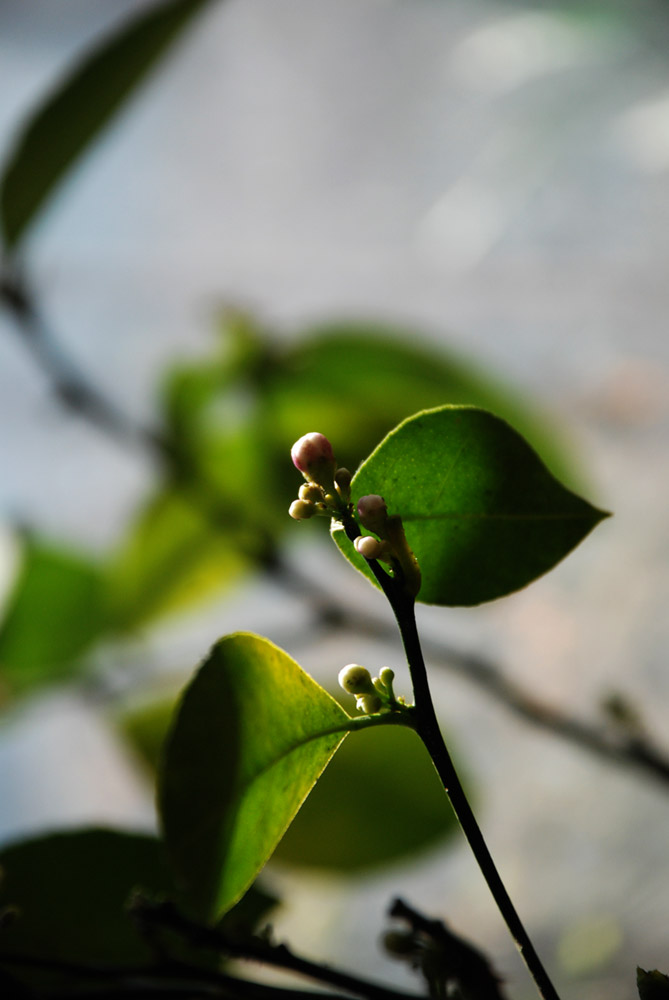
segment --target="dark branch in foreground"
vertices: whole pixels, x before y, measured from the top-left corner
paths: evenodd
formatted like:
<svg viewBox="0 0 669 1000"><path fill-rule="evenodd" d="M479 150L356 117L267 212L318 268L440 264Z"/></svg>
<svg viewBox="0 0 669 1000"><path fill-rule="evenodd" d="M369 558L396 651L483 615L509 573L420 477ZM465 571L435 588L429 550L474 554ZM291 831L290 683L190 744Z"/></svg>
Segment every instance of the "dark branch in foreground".
<svg viewBox="0 0 669 1000"><path fill-rule="evenodd" d="M447 644L427 639L422 642L428 658L432 663L456 673L475 685L526 722L616 765L629 767L665 785L669 785L669 756L641 731L620 726L607 728L582 721L556 709L505 676L498 666L481 656L463 651ZM59 402L80 418L88 421L113 439L138 446L154 457L169 462L173 450L170 441L159 431L139 425L126 416L116 405L97 389L65 354L47 328L31 291L21 276L10 271L0 274L0 299L15 322L19 334L50 383ZM313 580L305 578L279 558L269 545L260 555L261 566L284 589L288 588L308 600L321 627L352 629L372 637L387 639L388 629L386 624L350 609L339 603ZM225 519L211 496L208 483L199 494L192 490L187 495L210 520L214 530Z"/></svg>
<svg viewBox="0 0 669 1000"><path fill-rule="evenodd" d="M214 997L226 1000L322 1000L324 993L284 988L257 982L176 961L166 961L150 965L133 967L109 966L70 962L10 954L0 956L0 964L61 975L69 980L81 980L81 985L69 985L63 989L56 987L47 993L40 990L39 994L25 993L26 1000L37 996L51 1000L74 998L120 997L124 1000L153 997ZM329 1000L350 1000L350 996L328 994ZM386 1000L394 1000L391 994Z"/></svg>
<svg viewBox="0 0 669 1000"><path fill-rule="evenodd" d="M153 930L160 928L174 932L194 947L215 952L225 957L255 961L302 976L345 991L365 1000L417 1000L416 994L411 994L385 987L326 965L310 961L297 955L285 944L276 944L262 936L231 937L218 928L200 925L184 915L170 902L154 902L139 896L133 903L132 912L135 919Z"/></svg>

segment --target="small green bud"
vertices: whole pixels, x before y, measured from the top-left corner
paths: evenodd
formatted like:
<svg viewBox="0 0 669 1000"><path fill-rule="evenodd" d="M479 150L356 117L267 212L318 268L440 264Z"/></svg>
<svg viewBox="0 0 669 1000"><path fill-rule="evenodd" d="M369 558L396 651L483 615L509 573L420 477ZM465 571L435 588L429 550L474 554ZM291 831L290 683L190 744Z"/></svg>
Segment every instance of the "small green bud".
<svg viewBox="0 0 669 1000"><path fill-rule="evenodd" d="M300 499L296 499L291 503L289 510L289 514L293 519L300 520L308 519L314 516L317 512L317 511L313 503Z"/></svg>
<svg viewBox="0 0 669 1000"><path fill-rule="evenodd" d="M350 490L352 478L351 472L345 468L340 468L335 471L334 480L337 492L342 500L347 503L350 501Z"/></svg>
<svg viewBox="0 0 669 1000"><path fill-rule="evenodd" d="M374 694L376 693L374 689L370 672L365 668L356 664L349 664L340 671L338 677L339 684L347 693L355 695Z"/></svg>
<svg viewBox="0 0 669 1000"><path fill-rule="evenodd" d="M298 495L301 500L307 501L312 503L316 503L323 500L323 490L318 486L311 483L303 483L298 491Z"/></svg>
<svg viewBox="0 0 669 1000"><path fill-rule="evenodd" d="M395 678L395 673L390 667L383 667L378 675L381 682L387 689L392 690L392 686Z"/></svg>

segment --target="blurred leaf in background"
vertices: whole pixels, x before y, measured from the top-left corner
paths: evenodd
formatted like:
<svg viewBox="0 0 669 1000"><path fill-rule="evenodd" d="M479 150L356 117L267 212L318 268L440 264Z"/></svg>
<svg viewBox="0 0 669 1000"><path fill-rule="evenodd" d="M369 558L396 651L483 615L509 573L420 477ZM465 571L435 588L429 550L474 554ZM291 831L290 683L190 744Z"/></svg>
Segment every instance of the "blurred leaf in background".
<svg viewBox="0 0 669 1000"><path fill-rule="evenodd" d="M195 608L233 586L241 576L270 562L290 524L286 511L296 491L296 473L288 457L292 443L308 430L321 430L335 443L338 460L354 469L399 421L425 407L461 401L482 406L514 422L567 482L576 478L554 434L532 407L518 403L518 395L446 351L421 346L409 333L371 324L342 324L308 330L291 343L282 344L274 333L264 331L250 315L230 310L224 314L211 356L173 366L160 391L160 413L166 447L156 489L143 503L113 551L95 560L38 540L29 542L0 626L0 660L7 696L76 673L97 640L121 639L166 617Z"/></svg>
<svg viewBox="0 0 669 1000"><path fill-rule="evenodd" d="M127 908L133 894L139 891L152 897L178 899L179 894L161 842L151 835L95 828L55 833L10 845L0 852L0 911L12 916L4 921L0 938L0 966L4 961L18 980L38 988L47 985L65 987L67 968L51 972L39 967L50 962L106 966L130 966L155 960L154 952L140 934ZM237 937L249 934L279 902L275 897L254 885L230 912L220 927ZM190 955L172 941L172 954L210 964L210 959L200 950ZM84 979L78 974L72 978L78 992L61 995L79 995ZM8 956L21 956L29 961L16 965L7 960ZM32 969L29 959L36 959Z"/></svg>
<svg viewBox="0 0 669 1000"><path fill-rule="evenodd" d="M151 69L192 19L209 0L171 0L142 13L96 47L52 91L25 124L0 180L0 226L6 250L15 251L32 223L51 197L66 174L88 149Z"/></svg>
<svg viewBox="0 0 669 1000"><path fill-rule="evenodd" d="M26 692L43 683L68 678L82 666L84 656L109 627L107 614L104 575L101 566L91 558L37 539L29 538L25 541L17 575L0 623L0 676L3 686L3 695L10 696Z"/></svg>

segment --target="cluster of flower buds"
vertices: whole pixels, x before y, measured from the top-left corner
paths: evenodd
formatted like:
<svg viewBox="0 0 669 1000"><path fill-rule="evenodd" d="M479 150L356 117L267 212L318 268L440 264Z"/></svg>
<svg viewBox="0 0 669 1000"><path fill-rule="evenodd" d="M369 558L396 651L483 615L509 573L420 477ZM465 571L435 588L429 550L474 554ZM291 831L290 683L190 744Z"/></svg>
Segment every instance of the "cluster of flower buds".
<svg viewBox="0 0 669 1000"><path fill-rule="evenodd" d="M384 710L396 709L404 704L403 700L396 698L393 689L394 673L391 668L387 667L382 668L378 677L373 678L367 669L357 664L349 664L339 672L338 679L340 686L348 693L356 696L356 708L368 715Z"/></svg>
<svg viewBox="0 0 669 1000"><path fill-rule="evenodd" d="M289 512L290 516L297 520L305 520L317 515L337 517L349 509L350 497L351 473L346 469L337 467L331 444L325 436L315 431L301 437L291 448L291 457L294 465L302 474L306 481L300 488L298 498L290 505Z"/></svg>
<svg viewBox="0 0 669 1000"><path fill-rule="evenodd" d="M407 542L401 519L398 515L389 516L384 498L377 495L368 495L361 498L358 502L357 509L360 522L364 528L378 536L362 535L355 539L354 546L357 552L368 560L379 560L400 567L405 588L413 597L418 593L421 583L421 575L417 561Z"/></svg>

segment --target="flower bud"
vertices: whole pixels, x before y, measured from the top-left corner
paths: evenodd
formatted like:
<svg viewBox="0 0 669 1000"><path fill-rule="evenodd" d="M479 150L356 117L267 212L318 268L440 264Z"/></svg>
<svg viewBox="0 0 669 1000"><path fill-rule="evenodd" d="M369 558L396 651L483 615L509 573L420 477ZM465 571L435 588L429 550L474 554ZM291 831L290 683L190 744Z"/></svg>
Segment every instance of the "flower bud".
<svg viewBox="0 0 669 1000"><path fill-rule="evenodd" d="M316 432L311 432L301 437L293 446L291 450L291 456L294 466L311 482L328 486L332 483L336 465L331 444L325 436Z"/></svg>
<svg viewBox="0 0 669 1000"><path fill-rule="evenodd" d="M298 495L301 500L316 503L323 500L323 492L320 487L312 483L308 483L304 482L299 488Z"/></svg>
<svg viewBox="0 0 669 1000"><path fill-rule="evenodd" d="M356 701L356 708L366 714L373 714L380 711L382 705L382 701L379 695L375 693L373 694L363 694L358 697Z"/></svg>
<svg viewBox="0 0 669 1000"><path fill-rule="evenodd" d="M357 507L359 518L363 526L369 530L383 536L385 532L385 526L387 519L387 509L385 501L381 496L375 495L370 495L360 498Z"/></svg>
<svg viewBox="0 0 669 1000"><path fill-rule="evenodd" d="M340 468L335 471L334 479L337 492L341 499L347 503L350 501L350 490L352 478L351 472L345 468Z"/></svg>
<svg viewBox="0 0 669 1000"><path fill-rule="evenodd" d="M390 667L383 667L378 675L381 682L387 689L392 690L392 686L395 678L395 673Z"/></svg>
<svg viewBox="0 0 669 1000"><path fill-rule="evenodd" d="M317 512L315 506L311 503L305 500L297 499L291 503L289 510L289 515L294 519L299 520L308 519L314 516Z"/></svg>
<svg viewBox="0 0 669 1000"><path fill-rule="evenodd" d="M359 536L354 541L354 547L359 554L369 560L381 558L387 548L387 544L370 536Z"/></svg>
<svg viewBox="0 0 669 1000"><path fill-rule="evenodd" d="M356 664L349 664L340 671L338 677L339 684L347 693L356 695L371 694L375 694L370 672L365 668Z"/></svg>

